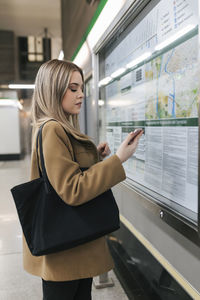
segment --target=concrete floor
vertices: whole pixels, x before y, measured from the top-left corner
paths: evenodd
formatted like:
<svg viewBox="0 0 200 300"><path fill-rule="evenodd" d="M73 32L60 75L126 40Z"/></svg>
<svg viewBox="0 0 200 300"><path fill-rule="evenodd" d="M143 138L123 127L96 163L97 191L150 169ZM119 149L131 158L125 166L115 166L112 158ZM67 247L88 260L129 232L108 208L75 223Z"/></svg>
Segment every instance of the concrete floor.
<svg viewBox="0 0 200 300"><path fill-rule="evenodd" d="M29 180L30 157L27 157L23 160L18 161L0 162L0 300L37 300L42 299L41 284L41 279L37 277L30 275L23 270L22 261L22 234L15 207L10 190L15 185ZM114 287L112 287L101 289L97 289L93 286L92 294L93 296L93 300L113 300L111 299L120 300L126 300L128 299L118 281L114 273L112 271L108 273L115 283Z"/></svg>

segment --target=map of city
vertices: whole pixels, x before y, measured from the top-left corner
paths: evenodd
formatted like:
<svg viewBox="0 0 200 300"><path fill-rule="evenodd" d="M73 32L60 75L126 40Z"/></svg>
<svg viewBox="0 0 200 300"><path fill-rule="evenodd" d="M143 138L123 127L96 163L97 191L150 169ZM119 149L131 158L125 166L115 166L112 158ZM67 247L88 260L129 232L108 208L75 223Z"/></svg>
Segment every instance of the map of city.
<svg viewBox="0 0 200 300"><path fill-rule="evenodd" d="M145 98L146 102L145 107L145 118L149 120L154 119L177 118L189 118L198 116L198 94L199 82L198 67L197 63L198 59L198 37L196 36L158 57L157 57L145 65L146 94Z"/></svg>

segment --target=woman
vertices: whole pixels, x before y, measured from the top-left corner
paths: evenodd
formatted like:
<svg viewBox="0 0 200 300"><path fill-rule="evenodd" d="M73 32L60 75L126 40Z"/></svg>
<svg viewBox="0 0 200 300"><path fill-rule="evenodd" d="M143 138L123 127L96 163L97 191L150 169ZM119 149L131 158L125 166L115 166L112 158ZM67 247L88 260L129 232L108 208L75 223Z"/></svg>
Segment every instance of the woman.
<svg viewBox="0 0 200 300"><path fill-rule="evenodd" d="M31 179L39 178L39 171L37 165L36 142L36 135L39 127L45 122L42 133L44 159L48 177L51 184L59 196L67 203L74 206L82 204L90 200L125 179L125 173L122 164L125 161L134 153L140 137L142 133L135 138L134 142L130 143L134 133L129 134L116 153L104 161L100 159L110 154L108 143L102 143L97 147L90 141L88 137L79 131L78 118L84 96L83 92L84 86L84 82L82 70L77 66L71 62L56 60L52 60L43 64L40 68L36 77L34 94L33 95L32 115L34 130L33 147L31 165ZM108 271L113 268L113 262L108 250L106 242L104 237L95 240L65 251L38 257L32 256L28 248L25 240L23 238L24 254L24 266L25 270L32 274L42 278L44 300L79 300L87 300L91 299L91 293L92 277ZM81 172L80 167L85 167L90 168L84 172Z"/></svg>

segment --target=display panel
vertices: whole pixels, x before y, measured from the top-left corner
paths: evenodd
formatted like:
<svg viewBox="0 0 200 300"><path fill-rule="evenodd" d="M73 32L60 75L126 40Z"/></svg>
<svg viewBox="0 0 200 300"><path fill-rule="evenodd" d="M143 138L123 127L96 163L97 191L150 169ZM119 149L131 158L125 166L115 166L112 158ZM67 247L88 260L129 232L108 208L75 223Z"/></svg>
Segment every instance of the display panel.
<svg viewBox="0 0 200 300"><path fill-rule="evenodd" d="M129 183L136 185L144 192L150 195L155 199L180 215L196 223L198 210L198 112L199 90L199 67L198 2L191 0L176 0L172 1L162 0L150 10L147 6L144 17L139 16L141 21L136 20L122 33L120 38L105 47L100 54L100 104L99 108L100 124L100 139L106 138L109 143L112 153L115 153L122 140L126 137L127 133L137 128L143 128L145 133L140 140L136 153L124 165Z"/></svg>

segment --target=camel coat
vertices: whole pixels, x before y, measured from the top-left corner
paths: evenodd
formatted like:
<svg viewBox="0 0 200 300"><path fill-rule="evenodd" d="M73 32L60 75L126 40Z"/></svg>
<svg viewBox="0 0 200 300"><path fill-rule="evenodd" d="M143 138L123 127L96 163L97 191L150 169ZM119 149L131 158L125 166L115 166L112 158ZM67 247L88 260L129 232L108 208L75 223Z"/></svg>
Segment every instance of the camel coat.
<svg viewBox="0 0 200 300"><path fill-rule="evenodd" d="M44 158L48 177L53 187L60 197L67 203L74 206L79 205L88 201L125 179L125 172L119 159L115 154L103 161L99 161L98 153L95 145L89 140L75 136L68 137L62 126L58 122L50 121L44 125L42 133ZM71 249L52 254L37 257L32 255L23 236L23 259L25 271L49 281L65 281L91 277L95 276L108 271L113 268L113 262L106 243L105 237L100 238ZM32 153L31 168L31 179L39 178L39 174L36 157L36 149L34 148ZM81 172L80 167L90 167L87 171Z"/></svg>

